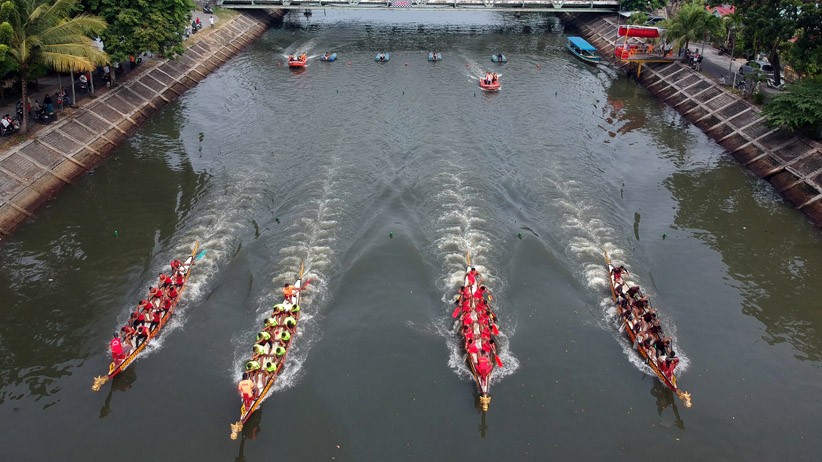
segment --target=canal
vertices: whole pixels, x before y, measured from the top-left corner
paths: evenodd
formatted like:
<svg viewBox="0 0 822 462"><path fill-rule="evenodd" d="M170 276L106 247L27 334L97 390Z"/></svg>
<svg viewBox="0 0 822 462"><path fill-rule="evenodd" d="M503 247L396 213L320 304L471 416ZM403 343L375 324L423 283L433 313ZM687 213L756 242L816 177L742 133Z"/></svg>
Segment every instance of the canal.
<svg viewBox="0 0 822 462"><path fill-rule="evenodd" d="M64 191L30 223L0 245L0 460L352 460L636 460L642 456L678 460L816 460L822 448L817 432L822 419L822 239L807 219L674 111L607 66L590 67L572 58L546 18L479 13L315 12L310 18L296 14L154 117L104 164ZM311 281L295 346L278 386L237 442L227 437L240 408L235 385L259 324L303 259ZM96 394L90 390L92 377L107 370L107 341L171 258L186 255L195 239L208 252L197 266L175 318L149 353ZM678 383L694 397L688 410L649 373L614 325L601 250L622 261L651 296L682 359ZM477 412L473 388L451 330L450 303L468 251L491 287L500 319L503 368L494 380L488 415ZM488 68L501 74L502 91L493 95L479 91L478 78ZM304 51L312 57L306 70L294 73L284 65L286 55ZM492 67L490 54L505 52L509 63ZM443 52L443 62L427 63L430 49ZM319 62L325 50L339 53L335 63ZM391 52L389 63L374 63L375 53Z"/></svg>

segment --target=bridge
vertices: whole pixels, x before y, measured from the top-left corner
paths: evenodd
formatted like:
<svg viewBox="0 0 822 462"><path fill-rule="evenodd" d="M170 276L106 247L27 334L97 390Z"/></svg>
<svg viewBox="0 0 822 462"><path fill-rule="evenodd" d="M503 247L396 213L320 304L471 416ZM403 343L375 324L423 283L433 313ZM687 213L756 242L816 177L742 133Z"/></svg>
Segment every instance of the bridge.
<svg viewBox="0 0 822 462"><path fill-rule="evenodd" d="M236 9L373 9L387 8L415 10L442 11L494 11L517 12L562 13L613 13L619 9L619 0L218 0L218 5L225 8Z"/></svg>

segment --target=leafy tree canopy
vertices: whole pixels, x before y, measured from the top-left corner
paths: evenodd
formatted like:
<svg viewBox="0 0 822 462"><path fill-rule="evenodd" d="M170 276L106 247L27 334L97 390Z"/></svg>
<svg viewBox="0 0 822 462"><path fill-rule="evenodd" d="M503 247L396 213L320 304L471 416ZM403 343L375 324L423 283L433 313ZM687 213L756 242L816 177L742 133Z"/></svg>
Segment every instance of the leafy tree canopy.
<svg viewBox="0 0 822 462"><path fill-rule="evenodd" d="M807 79L787 86L788 92L779 94L766 104L763 111L767 118L769 126L782 126L794 131L804 132L817 137L822 127L822 78Z"/></svg>
<svg viewBox="0 0 822 462"><path fill-rule="evenodd" d="M822 76L822 6L819 2L809 3L801 6L797 23L796 40L790 49L789 60L795 70L802 76Z"/></svg>
<svg viewBox="0 0 822 462"><path fill-rule="evenodd" d="M100 0L84 0L90 11L105 18L109 25L102 38L106 50L112 57L115 62L124 61L131 55L147 52L157 53L166 56L173 56L183 52L184 30L191 20L191 11L195 8L192 0Z"/></svg>
<svg viewBox="0 0 822 462"><path fill-rule="evenodd" d="M715 33L721 33L723 28L721 20L706 10L704 1L696 0L682 6L674 17L663 22L662 26L665 27L665 36L677 46L683 46L687 49L691 42L703 39L706 34Z"/></svg>
<svg viewBox="0 0 822 462"><path fill-rule="evenodd" d="M642 11L642 12L655 10L664 6L669 2L666 0L622 0L620 3L620 9L623 11Z"/></svg>
<svg viewBox="0 0 822 462"><path fill-rule="evenodd" d="M770 63L774 68L775 80L779 80L781 73L780 50L796 33L798 20L801 12L807 3L802 0L734 0L734 4L737 8L737 13L742 17L745 24L746 36L752 42L755 51L761 49L767 53Z"/></svg>

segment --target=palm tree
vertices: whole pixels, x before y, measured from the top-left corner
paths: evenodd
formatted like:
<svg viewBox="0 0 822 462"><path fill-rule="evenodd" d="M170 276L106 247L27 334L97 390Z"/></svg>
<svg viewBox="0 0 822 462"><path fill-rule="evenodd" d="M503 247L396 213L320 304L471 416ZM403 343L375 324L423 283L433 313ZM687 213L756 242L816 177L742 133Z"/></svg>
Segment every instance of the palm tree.
<svg viewBox="0 0 822 462"><path fill-rule="evenodd" d="M676 16L666 21L664 25L666 29L665 36L673 42L675 46L680 47L684 44L684 48L688 49L690 42L704 38L705 34L716 31L718 27L721 27L721 20L713 15L705 9L704 3L697 0L683 5Z"/></svg>
<svg viewBox="0 0 822 462"><path fill-rule="evenodd" d="M8 53L19 66L21 84L22 102L27 103L27 83L33 65L40 64L60 72L78 71L83 72L94 70L97 65L109 62L108 55L97 47L89 36L90 34L99 35L107 26L102 18L85 14L69 17L77 8L79 0L9 0L2 4L2 17L12 26L12 34ZM28 111L24 108L21 129L25 134L28 130Z"/></svg>

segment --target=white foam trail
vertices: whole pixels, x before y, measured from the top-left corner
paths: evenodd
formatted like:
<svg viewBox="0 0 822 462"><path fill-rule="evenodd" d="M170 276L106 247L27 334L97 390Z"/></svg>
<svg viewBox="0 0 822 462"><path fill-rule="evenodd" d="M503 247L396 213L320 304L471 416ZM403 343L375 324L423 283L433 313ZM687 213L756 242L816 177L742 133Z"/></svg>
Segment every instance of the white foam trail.
<svg viewBox="0 0 822 462"><path fill-rule="evenodd" d="M572 237L566 247L566 255L573 261L578 262L580 276L588 287L601 293L609 291L608 275L604 265L603 251L607 251L613 261L622 263L627 251L609 239L620 234L600 218L610 212L590 200L586 200L590 193L586 191L586 187L575 180L548 178L544 179L553 185L558 196L553 200L561 215L559 222L561 227ZM598 320L600 328L613 333L620 343L629 361L640 370L655 377L653 372L643 361L640 355L632 347L624 333L619 332L614 306L609 297L601 302L601 314ZM676 326L665 316L664 309L660 316L664 333L671 337L680 360L676 370L680 373L688 369L690 362L675 340ZM631 269L629 264L625 263L626 268Z"/></svg>
<svg viewBox="0 0 822 462"><path fill-rule="evenodd" d="M284 368L264 400L276 392L298 384L303 365L314 344L321 339L317 320L326 294L329 281L327 275L330 271L334 254L333 247L337 240L338 221L341 217L343 204L341 200L334 197L334 192L340 190L332 162L324 174L320 172L315 178L328 178L320 185L318 197L308 198L301 204L300 209L305 214L289 226L287 234L292 244L279 250L278 263L278 273L272 278L271 291L262 294L257 302L258 307L255 329L263 325L264 319L270 315L272 306L280 301L282 285L297 279L300 263L304 265L304 281L310 281L302 296L299 328L288 353L288 357ZM244 363L249 357L254 331L239 339L230 375L234 381L240 381Z"/></svg>
<svg viewBox="0 0 822 462"><path fill-rule="evenodd" d="M440 188L434 199L442 211L440 216L436 218L434 231L438 237L434 242L434 246L438 252L445 271L441 278L442 301L449 315L456 289L462 284L466 267L466 255L470 252L473 266L479 271L483 278L483 283L496 293L501 290L502 282L491 273L491 269L482 264L483 257L492 247L492 239L481 227L487 223L480 217L482 210L470 202L479 194L472 186L462 181L463 175L449 173L456 168L452 168L447 172L437 175L436 181ZM434 324L438 333L445 338L449 350L448 365L458 376L468 379L472 376L463 358L465 353L453 328L453 321L449 316ZM513 326L501 326L501 332L497 339L499 347L499 355L505 367L495 368L491 383L495 383L504 377L512 374L519 368L519 361L507 350L508 336L513 334ZM495 305L495 310L499 313L499 307Z"/></svg>

